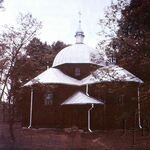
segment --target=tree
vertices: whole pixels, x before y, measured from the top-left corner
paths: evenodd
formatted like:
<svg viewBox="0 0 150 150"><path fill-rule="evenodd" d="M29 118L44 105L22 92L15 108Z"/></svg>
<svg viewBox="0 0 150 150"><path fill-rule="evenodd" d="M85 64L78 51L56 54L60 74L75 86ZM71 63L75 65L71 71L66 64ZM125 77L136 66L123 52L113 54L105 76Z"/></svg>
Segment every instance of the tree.
<svg viewBox="0 0 150 150"><path fill-rule="evenodd" d="M129 4L129 0L117 0L115 4L113 1L112 1L110 6L108 6L104 14L104 18L100 19L99 18L99 23L98 23L100 27L100 30L98 34L100 39L97 47L101 52L106 54L107 56L111 54L116 54L114 53L118 52L118 49L114 49L112 45L112 41L117 37L117 33L119 28L119 21L121 17L121 11L125 9L125 7Z"/></svg>
<svg viewBox="0 0 150 150"><path fill-rule="evenodd" d="M3 0L0 0L0 8L3 8L3 5L2 7Z"/></svg>
<svg viewBox="0 0 150 150"><path fill-rule="evenodd" d="M30 42L25 48L26 53L22 56L19 59L15 64L13 74L11 74L11 80L15 81L14 82L14 90L12 94L14 99L15 99L16 109L17 111L21 111L20 109L20 105L23 100L22 94L22 90L24 90L22 87L24 84L47 69L48 68L52 66L53 60L56 55L62 48L67 47L65 46L67 45L62 42L58 41L54 43L51 45L47 45L47 43L43 43L37 38L33 38ZM17 114L21 114L20 112Z"/></svg>
<svg viewBox="0 0 150 150"><path fill-rule="evenodd" d="M30 80L42 72L47 69L47 68L50 64L49 65L49 60L51 60L52 50L51 51L51 46L47 45L46 43L42 43L38 38L33 38L30 42L26 47L26 53L22 56L19 59L15 65L14 68L15 71L14 72L11 76L12 79L15 80L15 85L19 84L18 85L17 87L19 88L28 81Z"/></svg>
<svg viewBox="0 0 150 150"><path fill-rule="evenodd" d="M131 0L130 4L126 9L122 10L122 16L119 22L119 29L117 35L117 37L113 43L113 45L115 49L119 49L119 51L117 55L118 59L118 63L124 66L133 72L144 80L149 80L150 72L146 69L142 69L150 67L150 53L149 48L150 50L150 43L149 45L150 39L149 40L150 32L150 27L149 29L150 24L148 20L150 19L150 9L149 11L150 5L150 1L148 0ZM129 62L131 63L129 65L128 61Z"/></svg>
<svg viewBox="0 0 150 150"><path fill-rule="evenodd" d="M148 0L131 0L129 4L125 4L126 0L118 0L116 4L111 5L107 11L106 12L105 19L100 22L101 24L105 26L106 32L103 31L106 37L110 37L109 40L105 40L100 43L99 46L101 46L105 51L106 49L107 54L112 53L116 55L117 59L117 64L124 67L125 68L137 76L144 80L145 83L142 87L141 92L141 99L142 109L144 116L149 116L150 112L149 109L150 105L149 100L150 87L149 84L150 80L149 75L150 77L150 71L146 68L150 68L150 50L149 52L150 46L149 42L150 28L149 29L150 23L149 24L150 15L150 1ZM113 25L111 24L115 23L116 25L117 30L114 30ZM109 34L113 32L115 34ZM121 2L122 4L119 3Z"/></svg>
<svg viewBox="0 0 150 150"><path fill-rule="evenodd" d="M23 86L25 83L41 73L42 72L48 68L51 67L53 62L54 58L60 50L67 46L65 43L59 41L55 42L51 45L46 44L48 43L43 43L37 38L33 38L30 42L26 47L26 52L17 62L14 69L15 69L14 73L12 76L16 81L16 83L19 82L21 83L20 86Z"/></svg>
<svg viewBox="0 0 150 150"><path fill-rule="evenodd" d="M131 71L136 75L145 81L144 85L142 85L141 90L141 107L142 111L143 119L145 118L150 121L149 115L150 115L149 107L150 107L149 97L150 99L150 70L147 68L150 68L150 27L149 29L150 23L149 21L150 17L150 1L148 0L131 0L129 6L125 8L127 9L122 10L122 16L119 22L119 28L116 39L112 42L112 44L115 49L119 49L119 51L117 54L118 64L121 65Z"/></svg>
<svg viewBox="0 0 150 150"><path fill-rule="evenodd" d="M7 64L4 69L1 65L2 68L0 69L3 71L1 76L1 80L2 86L1 84L2 89L0 95L0 101L2 101L2 99L5 95L9 105L9 121L10 133L13 140L14 140L13 129L14 109L15 99L14 99L12 94L14 90L14 87L15 83L13 79L11 77L14 72L14 68L17 62L23 53L25 53L25 49L24 49L31 40L33 39L37 32L41 27L41 22L37 21L36 19L32 17L32 15L28 13L27 15L20 14L17 20L17 24L14 26L10 26L6 25L5 24L3 33L0 34L0 43L1 49L3 53L2 58L3 56L4 60L8 60L5 63ZM3 58L2 60L1 58L1 64L2 62ZM7 95L5 93L6 91Z"/></svg>
<svg viewBox="0 0 150 150"><path fill-rule="evenodd" d="M149 73L143 71L145 70L140 67L140 64L144 64L147 69L149 62L149 21L148 21L150 17L149 6L150 5L148 0L133 0L129 3L126 2L128 1L122 0L118 0L116 4L112 3L110 7L108 7L106 12L105 13L105 17L104 19L100 19L99 23L101 26L101 30L98 35L105 37L105 39L101 38L102 40L98 43L99 49L101 49L105 51L108 55L111 53L115 53L115 55L117 55L118 64L133 72L136 75L140 77L145 80L145 79L149 77Z"/></svg>
<svg viewBox="0 0 150 150"><path fill-rule="evenodd" d="M1 49L3 50L3 54L2 56L5 60L7 57L7 66L6 71L4 71L2 76L1 81L3 81L3 86L2 91L0 96L0 100L2 100L3 95L7 85L8 85L8 82L10 82L9 85L11 85L10 77L13 71L13 66L14 68L15 64L19 58L24 52L25 45L26 46L29 42L29 41L33 39L37 32L41 27L41 22L39 22L34 18L33 18L31 14L25 14L27 15L20 14L20 15L17 20L17 24L16 27L12 26L5 26L5 30L3 32L0 36Z"/></svg>

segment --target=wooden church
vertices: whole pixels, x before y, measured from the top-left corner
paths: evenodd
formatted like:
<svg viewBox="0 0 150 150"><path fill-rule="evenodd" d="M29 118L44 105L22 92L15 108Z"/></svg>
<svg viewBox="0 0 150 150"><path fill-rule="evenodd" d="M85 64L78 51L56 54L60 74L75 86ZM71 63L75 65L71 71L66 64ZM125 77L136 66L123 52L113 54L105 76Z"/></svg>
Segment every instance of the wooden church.
<svg viewBox="0 0 150 150"><path fill-rule="evenodd" d="M141 122L140 113L139 97L138 95L139 89L139 85L144 82L126 70L118 66L111 63L106 62L96 49L89 47L83 43L84 33L81 29L81 21L79 21L79 27L75 35L76 43L61 50L56 56L51 67L30 81L25 84L23 88L24 92L22 106L22 126L39 128L43 127L52 128L65 128L75 126L82 129L92 131L92 130L114 128L122 128L124 119L128 121L127 125L132 126L131 120L134 118L133 112L138 111L137 116L137 122L139 126ZM132 112L128 114L124 112Z"/></svg>

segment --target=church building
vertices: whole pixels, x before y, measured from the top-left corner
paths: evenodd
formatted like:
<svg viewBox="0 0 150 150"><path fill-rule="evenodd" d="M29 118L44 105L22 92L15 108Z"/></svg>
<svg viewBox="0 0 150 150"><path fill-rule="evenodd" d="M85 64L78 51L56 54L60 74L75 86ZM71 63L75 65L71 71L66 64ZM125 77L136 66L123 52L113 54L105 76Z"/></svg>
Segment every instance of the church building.
<svg viewBox="0 0 150 150"><path fill-rule="evenodd" d="M124 69L116 65L109 63L109 65L99 53L98 50L92 48L83 43L84 37L84 33L81 28L81 21L79 21L79 27L75 35L76 43L61 50L56 56L53 62L53 65L42 73L24 85L24 93L22 105L22 126L32 127L39 128L43 127L52 128L68 128L74 126L92 132L94 130L112 128L123 128L123 119L131 120L133 119L132 114L132 109L137 110L138 107L137 124L140 125L141 121L140 114L139 95L138 97L139 85L144 82L138 78L131 73ZM131 117L126 117L125 112L131 112ZM133 125L129 123L128 126Z"/></svg>

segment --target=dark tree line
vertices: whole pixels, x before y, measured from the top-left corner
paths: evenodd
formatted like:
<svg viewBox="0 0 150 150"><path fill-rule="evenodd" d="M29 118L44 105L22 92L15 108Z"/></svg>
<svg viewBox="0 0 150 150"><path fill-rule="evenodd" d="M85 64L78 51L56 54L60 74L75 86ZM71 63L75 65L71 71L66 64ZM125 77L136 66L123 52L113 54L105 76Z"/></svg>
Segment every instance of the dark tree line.
<svg viewBox="0 0 150 150"><path fill-rule="evenodd" d="M148 0L131 0L130 5L125 8L122 12L122 16L120 20L119 21L119 29L117 33L117 37L113 42L113 47L119 49L119 51L117 54L118 63L123 66L127 68L130 70L145 81L149 81L150 79L150 70L148 69L150 66L150 20L150 1Z"/></svg>
<svg viewBox="0 0 150 150"><path fill-rule="evenodd" d="M14 73L12 76L12 78L16 80L15 83L20 83L21 85L25 84L25 83L41 73L48 68L51 67L53 62L54 58L58 52L62 49L67 46L66 44L60 41L55 42L51 45L49 45L45 42L46 43L42 43L39 38L34 38L34 39L30 41L30 42L25 49L26 49L26 54L20 57L20 59L18 60L16 65L14 69L15 69Z"/></svg>
<svg viewBox="0 0 150 150"><path fill-rule="evenodd" d="M117 33L117 38L113 39L112 45L114 49L119 49L118 53L116 54L118 62L118 64L122 66L127 69L140 78L144 81L144 83L141 87L140 95L141 101L141 115L143 120L150 120L150 116L149 118L150 112L149 110L150 106L150 54L150 5L150 1L148 0L131 0L130 4L124 8L121 13L122 14L121 18L118 23L119 23L119 29Z"/></svg>
<svg viewBox="0 0 150 150"><path fill-rule="evenodd" d="M108 10L106 12L105 18L104 20L100 20L100 25L104 25L107 29L108 30L103 30L99 33L104 34L107 40L104 40L99 43L99 46L106 50L106 54L108 55L112 54L116 56L118 65L123 67L131 72L135 75L143 80L144 82L140 89L141 107L141 115L143 119L150 120L150 109L149 111L150 105L150 50L150 1L148 0L132 0L128 3L125 3L128 1L122 0L118 0L117 3L112 3Z"/></svg>

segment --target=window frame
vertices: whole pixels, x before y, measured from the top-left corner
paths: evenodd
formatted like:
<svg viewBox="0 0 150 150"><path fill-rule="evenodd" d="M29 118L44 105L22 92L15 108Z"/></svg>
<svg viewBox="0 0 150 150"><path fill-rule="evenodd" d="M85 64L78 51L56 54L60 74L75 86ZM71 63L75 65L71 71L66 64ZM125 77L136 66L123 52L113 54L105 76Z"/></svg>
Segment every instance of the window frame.
<svg viewBox="0 0 150 150"><path fill-rule="evenodd" d="M79 67L75 67L74 73L76 77L79 77L81 74L81 69Z"/></svg>
<svg viewBox="0 0 150 150"><path fill-rule="evenodd" d="M53 104L54 94L52 91L47 91L44 95L44 105L47 106L48 106Z"/></svg>

